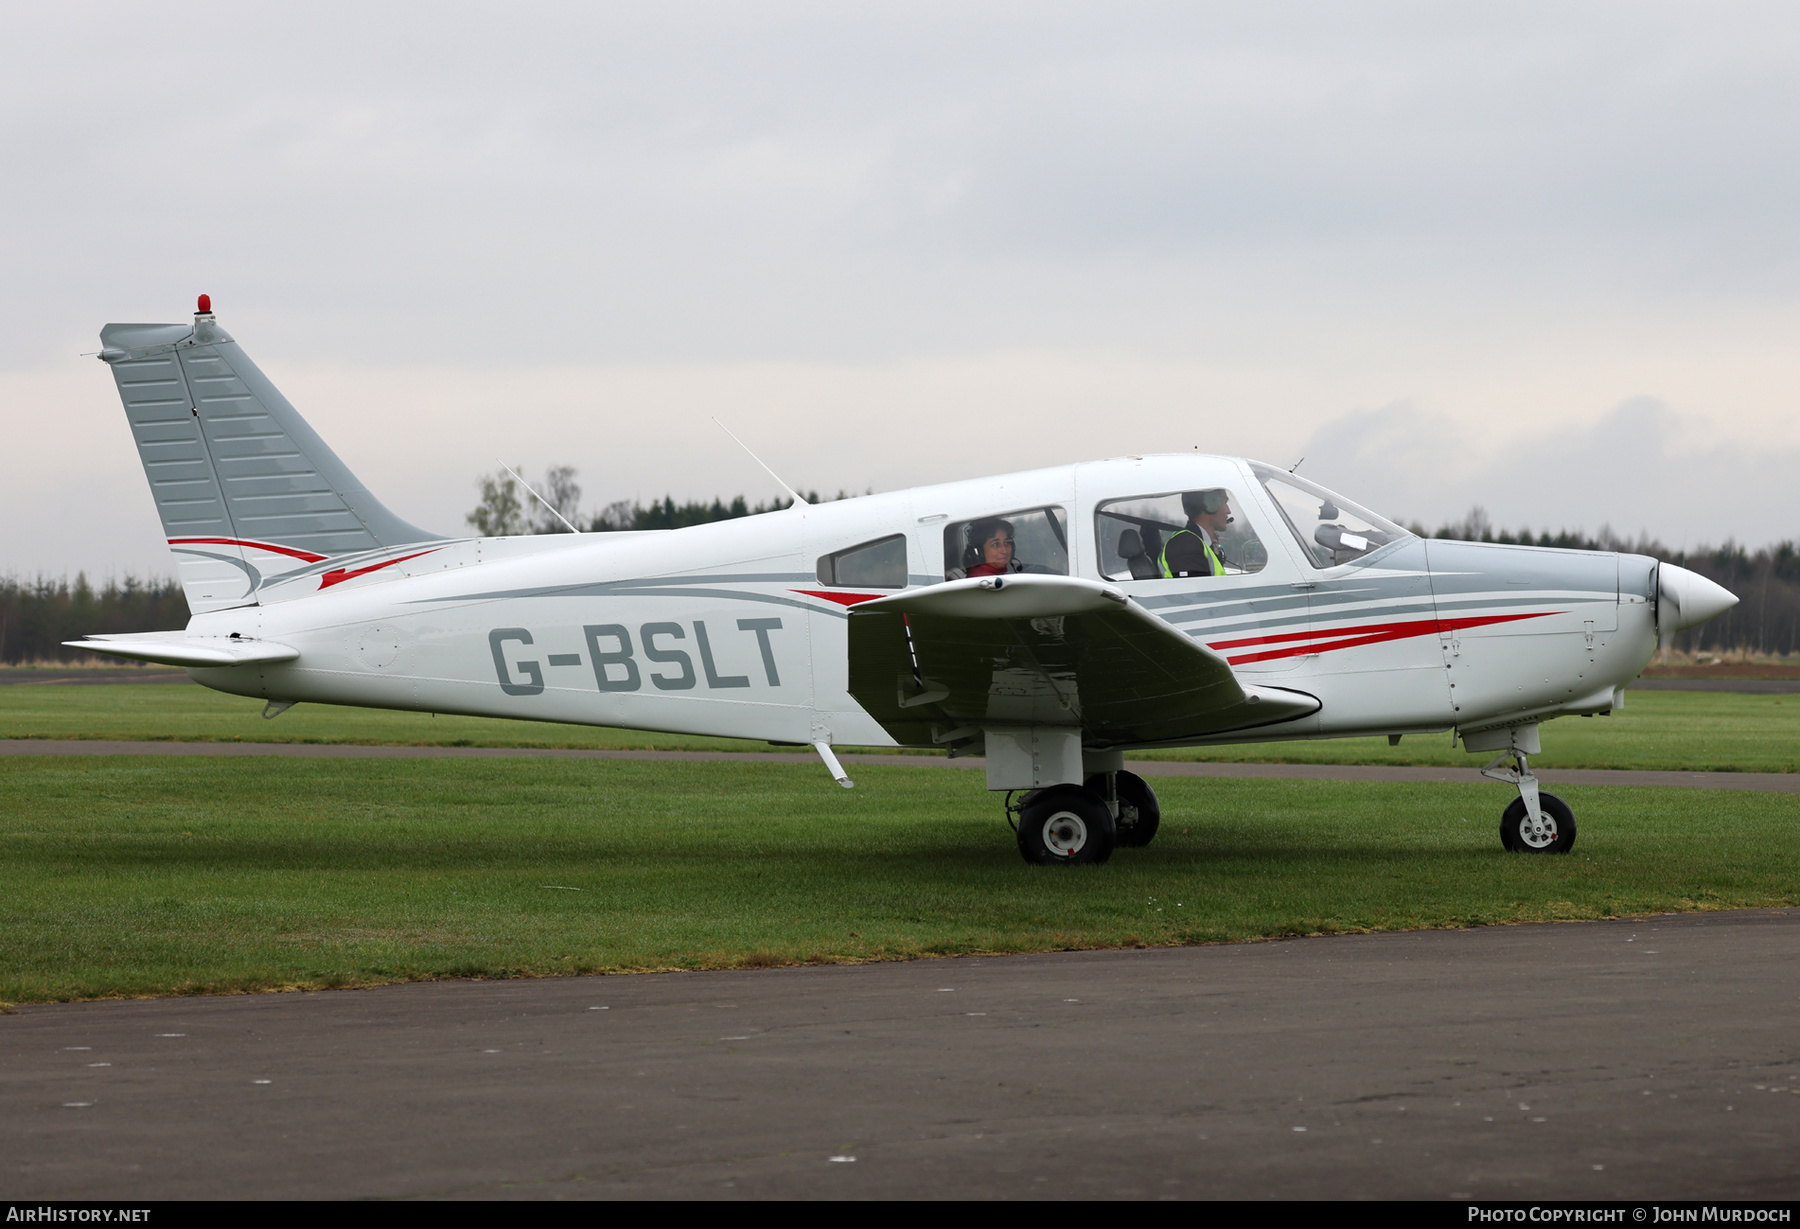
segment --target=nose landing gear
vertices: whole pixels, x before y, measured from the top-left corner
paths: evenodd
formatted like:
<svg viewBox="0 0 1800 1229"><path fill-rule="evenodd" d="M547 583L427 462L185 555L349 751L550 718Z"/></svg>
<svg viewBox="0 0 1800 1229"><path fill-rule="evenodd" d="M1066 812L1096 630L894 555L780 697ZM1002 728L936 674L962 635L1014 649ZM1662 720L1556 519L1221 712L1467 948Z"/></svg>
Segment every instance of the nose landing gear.
<svg viewBox="0 0 1800 1229"><path fill-rule="evenodd" d="M1502 844L1508 851L1526 853L1567 853L1575 840L1576 828L1571 809L1557 796L1543 792L1539 796L1540 814L1535 821L1528 813L1523 799L1515 799L1506 809L1501 820L1500 831Z"/></svg>
<svg viewBox="0 0 1800 1229"><path fill-rule="evenodd" d="M1520 795L1503 812L1500 828L1502 846L1510 852L1531 853L1567 853L1572 848L1576 835L1576 826L1572 811L1562 799L1552 794L1540 793L1536 777L1531 773L1526 752L1513 748L1501 753L1480 771L1486 777L1517 785ZM1516 768L1500 767L1508 758L1516 761Z"/></svg>

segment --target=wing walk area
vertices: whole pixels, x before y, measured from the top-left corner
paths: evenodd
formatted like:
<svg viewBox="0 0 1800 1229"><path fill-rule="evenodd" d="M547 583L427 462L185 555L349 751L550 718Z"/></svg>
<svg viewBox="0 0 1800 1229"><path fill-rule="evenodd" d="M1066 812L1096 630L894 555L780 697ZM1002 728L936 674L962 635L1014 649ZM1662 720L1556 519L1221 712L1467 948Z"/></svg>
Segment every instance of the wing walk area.
<svg viewBox="0 0 1800 1229"><path fill-rule="evenodd" d="M1318 711L1318 699L1299 691L1263 687L1245 688L1223 657L1134 605L1037 616L981 617L933 612L933 594L928 591L884 599L881 609L851 609L849 629L849 690L858 703L903 745L938 746L972 743L983 729L1026 726L1079 727L1086 746L1141 745L1287 721ZM1072 605L1089 594L1069 584ZM962 588L967 582L952 582L937 589ZM1056 586L1040 581L1032 587L1049 591Z"/></svg>

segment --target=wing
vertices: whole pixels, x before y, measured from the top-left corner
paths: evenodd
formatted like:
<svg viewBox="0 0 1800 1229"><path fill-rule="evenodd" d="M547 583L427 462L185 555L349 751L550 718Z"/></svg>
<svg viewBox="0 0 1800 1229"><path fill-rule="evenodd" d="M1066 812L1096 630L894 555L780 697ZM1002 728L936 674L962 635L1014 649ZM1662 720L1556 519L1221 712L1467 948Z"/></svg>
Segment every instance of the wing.
<svg viewBox="0 0 1800 1229"><path fill-rule="evenodd" d="M1318 711L1318 699L1294 690L1243 686L1222 657L1137 605L1114 586L1068 577L1026 574L952 581L858 604L849 609L849 692L901 745L952 745L976 738L983 726L1080 726L1085 746L1100 747L1170 742L1291 720Z"/></svg>

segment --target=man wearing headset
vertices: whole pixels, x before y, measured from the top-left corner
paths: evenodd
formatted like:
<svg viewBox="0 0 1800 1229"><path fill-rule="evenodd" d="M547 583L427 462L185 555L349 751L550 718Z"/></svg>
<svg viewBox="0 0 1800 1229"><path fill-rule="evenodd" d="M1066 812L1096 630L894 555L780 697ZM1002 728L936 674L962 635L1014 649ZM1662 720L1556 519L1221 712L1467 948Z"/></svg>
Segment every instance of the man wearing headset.
<svg viewBox="0 0 1800 1229"><path fill-rule="evenodd" d="M1187 525L1168 538L1159 559L1160 575L1167 578L1224 575L1224 568L1218 542L1231 520L1227 491L1220 489L1183 492L1182 505L1189 518Z"/></svg>

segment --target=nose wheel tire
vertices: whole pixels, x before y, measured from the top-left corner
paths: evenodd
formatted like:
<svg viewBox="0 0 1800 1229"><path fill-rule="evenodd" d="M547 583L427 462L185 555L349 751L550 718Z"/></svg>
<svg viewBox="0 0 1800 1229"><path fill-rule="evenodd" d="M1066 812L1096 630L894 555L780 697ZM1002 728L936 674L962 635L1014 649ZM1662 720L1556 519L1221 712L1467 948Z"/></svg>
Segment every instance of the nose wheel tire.
<svg viewBox="0 0 1800 1229"><path fill-rule="evenodd" d="M1160 823L1160 807L1154 791L1142 778L1132 772L1120 771L1115 774L1119 812L1116 824L1116 848L1142 847L1149 845L1156 834ZM1103 797L1105 788L1104 774L1095 774L1087 779L1085 788Z"/></svg>
<svg viewBox="0 0 1800 1229"><path fill-rule="evenodd" d="M1539 793L1541 822L1535 825L1530 820L1524 800L1516 797L1504 812L1500 827L1502 844L1509 852L1566 854L1573 846L1576 836L1576 826L1572 811L1563 800L1553 794Z"/></svg>
<svg viewBox="0 0 1800 1229"><path fill-rule="evenodd" d="M1080 786L1064 785L1036 791L1025 799L1019 811L1018 842L1021 855L1030 864L1068 866L1101 864L1109 858L1115 845L1115 824L1106 803L1090 791Z"/></svg>

